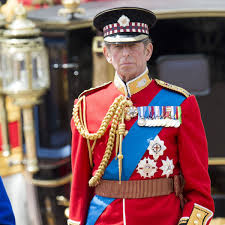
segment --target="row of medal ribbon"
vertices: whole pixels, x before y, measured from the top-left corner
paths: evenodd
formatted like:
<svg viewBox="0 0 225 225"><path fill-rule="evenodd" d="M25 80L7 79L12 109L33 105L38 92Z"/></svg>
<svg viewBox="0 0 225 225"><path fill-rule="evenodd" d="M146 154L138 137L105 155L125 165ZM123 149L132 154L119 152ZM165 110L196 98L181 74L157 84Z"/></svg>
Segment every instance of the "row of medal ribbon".
<svg viewBox="0 0 225 225"><path fill-rule="evenodd" d="M156 127L154 126L173 127L179 127L181 123L181 106L141 106L143 107L138 107L138 122L137 122L139 126Z"/></svg>

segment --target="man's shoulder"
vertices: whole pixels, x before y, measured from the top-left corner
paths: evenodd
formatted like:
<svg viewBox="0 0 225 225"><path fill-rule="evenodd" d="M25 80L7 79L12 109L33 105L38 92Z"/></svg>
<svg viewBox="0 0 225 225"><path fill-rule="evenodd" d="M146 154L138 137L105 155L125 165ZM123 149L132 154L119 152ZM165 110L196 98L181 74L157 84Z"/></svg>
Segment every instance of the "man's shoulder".
<svg viewBox="0 0 225 225"><path fill-rule="evenodd" d="M181 94L187 98L192 95L190 94L192 93L190 93L186 90L178 86L170 84L161 80L157 79L155 79L155 82L160 86L164 88L168 89L172 91L174 91L180 94Z"/></svg>
<svg viewBox="0 0 225 225"><path fill-rule="evenodd" d="M110 82L104 83L98 86L94 87L91 88L84 91L80 94L78 98L81 98L83 96L88 96L96 93L100 91L101 90L103 90L107 88L112 82L111 80Z"/></svg>

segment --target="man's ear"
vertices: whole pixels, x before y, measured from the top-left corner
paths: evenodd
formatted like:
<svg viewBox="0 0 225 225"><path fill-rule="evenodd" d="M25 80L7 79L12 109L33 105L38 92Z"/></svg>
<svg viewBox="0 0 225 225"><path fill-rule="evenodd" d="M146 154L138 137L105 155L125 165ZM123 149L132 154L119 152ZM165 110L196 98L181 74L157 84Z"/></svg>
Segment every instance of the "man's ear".
<svg viewBox="0 0 225 225"><path fill-rule="evenodd" d="M111 54L109 48L108 49L105 45L103 48L103 53L105 57L109 64L110 63L111 65L112 61Z"/></svg>
<svg viewBox="0 0 225 225"><path fill-rule="evenodd" d="M153 51L153 47L152 43L147 43L149 44L145 47L145 51L146 61L147 61L151 58Z"/></svg>

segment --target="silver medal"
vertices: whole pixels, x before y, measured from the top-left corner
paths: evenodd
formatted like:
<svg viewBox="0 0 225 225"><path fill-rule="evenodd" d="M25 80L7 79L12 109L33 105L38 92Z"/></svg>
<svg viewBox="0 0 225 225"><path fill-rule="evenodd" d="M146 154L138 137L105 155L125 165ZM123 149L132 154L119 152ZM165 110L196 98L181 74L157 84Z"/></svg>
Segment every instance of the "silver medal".
<svg viewBox="0 0 225 225"><path fill-rule="evenodd" d="M139 126L145 126L146 124L146 122L144 118L138 118L138 122L137 122Z"/></svg>

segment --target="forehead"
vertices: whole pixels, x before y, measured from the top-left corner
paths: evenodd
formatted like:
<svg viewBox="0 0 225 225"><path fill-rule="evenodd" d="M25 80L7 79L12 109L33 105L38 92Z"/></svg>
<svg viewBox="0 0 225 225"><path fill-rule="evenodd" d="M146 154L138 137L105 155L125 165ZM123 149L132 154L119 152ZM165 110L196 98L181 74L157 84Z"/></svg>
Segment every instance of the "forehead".
<svg viewBox="0 0 225 225"><path fill-rule="evenodd" d="M120 48L125 47L129 47L136 46L141 47L139 46L143 45L143 42L131 42L129 43L110 43L109 46L112 47L122 47Z"/></svg>

